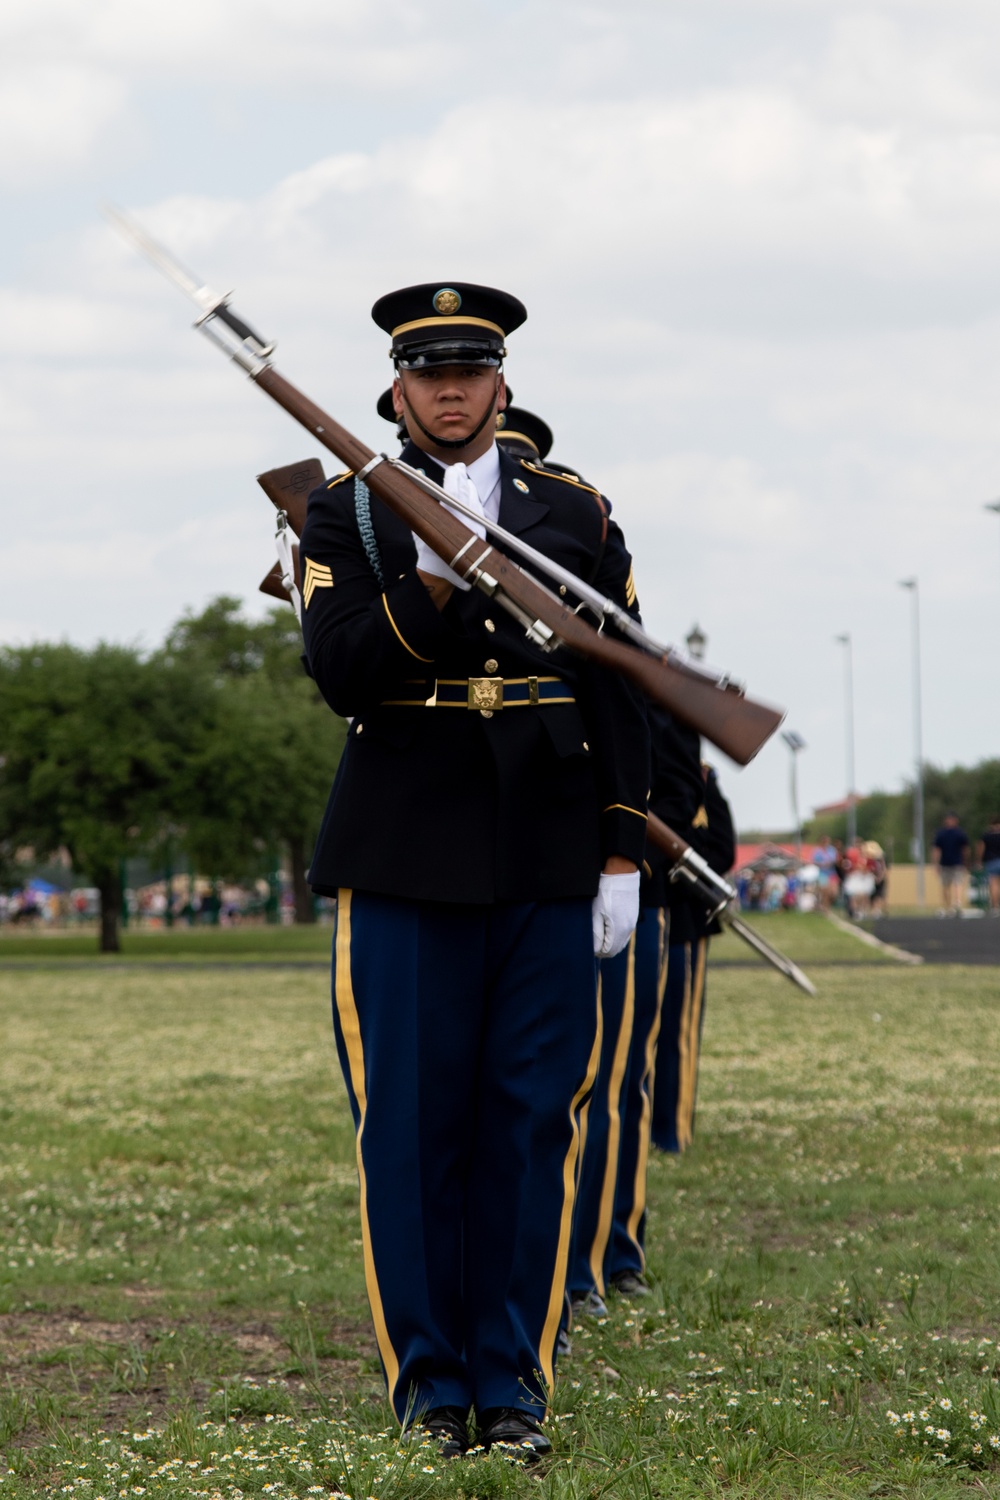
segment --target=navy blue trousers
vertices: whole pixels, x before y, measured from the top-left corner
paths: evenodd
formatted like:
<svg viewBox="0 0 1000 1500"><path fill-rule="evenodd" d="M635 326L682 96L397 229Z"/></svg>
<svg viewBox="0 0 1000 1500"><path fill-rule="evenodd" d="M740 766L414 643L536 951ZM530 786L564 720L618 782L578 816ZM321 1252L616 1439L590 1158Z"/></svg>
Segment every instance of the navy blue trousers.
<svg viewBox="0 0 1000 1500"><path fill-rule="evenodd" d="M642 1244L646 1197L645 1188L651 1114L649 1088L658 1026L665 952L666 914L646 907L627 950L601 963L602 1046L597 1078L587 1111L585 1141L574 1222L568 1286L571 1295L583 1295L595 1288L603 1295L608 1277L625 1268L643 1269Z"/></svg>
<svg viewBox="0 0 1000 1500"><path fill-rule="evenodd" d="M620 1143L619 1101L627 1067L632 1034L634 994L634 952L635 936L616 957L603 960L600 965L601 1044L598 1071L584 1120L583 1148L574 1216L567 1289L571 1297L587 1295L594 1288L604 1295L603 1267L605 1250L609 1239Z"/></svg>
<svg viewBox="0 0 1000 1500"><path fill-rule="evenodd" d="M589 900L479 906L409 901L361 892L340 891L334 947L333 1003L336 1040L356 1126L362 1236L367 1292L391 1402L399 1418L437 1406L522 1407L542 1417L554 1376L555 1343L562 1313L580 1142L580 1112L595 1082L599 1044L599 1010Z"/></svg>
<svg viewBox="0 0 1000 1500"><path fill-rule="evenodd" d="M634 1018L629 1063L621 1103L621 1143L610 1240L605 1253L605 1279L628 1270L640 1274L645 1270L646 1182L652 1120L652 1095L667 969L669 914L666 909L646 908L642 913L635 940Z"/></svg>
<svg viewBox="0 0 1000 1500"><path fill-rule="evenodd" d="M703 937L692 942L670 945L655 1068L653 1096L652 1141L661 1150L681 1153L693 1141L699 1063L705 998L705 981L709 938Z"/></svg>

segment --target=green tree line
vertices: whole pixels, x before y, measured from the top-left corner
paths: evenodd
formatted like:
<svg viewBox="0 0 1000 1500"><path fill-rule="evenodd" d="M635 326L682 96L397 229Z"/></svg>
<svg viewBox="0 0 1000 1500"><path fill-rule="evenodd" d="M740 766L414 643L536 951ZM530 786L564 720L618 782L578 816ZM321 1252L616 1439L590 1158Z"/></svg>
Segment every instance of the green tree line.
<svg viewBox="0 0 1000 1500"><path fill-rule="evenodd" d="M957 814L974 847L990 820L1000 812L1000 759L990 759L971 767L956 766L946 769L929 764L924 767L925 837L928 849L935 831L949 811ZM914 788L909 784L900 794L876 791L858 803L857 824L859 838L877 840L896 862L909 862L911 858ZM823 834L842 839L846 838L846 813L831 816L815 817L805 825L804 832L807 840L814 840Z"/></svg>
<svg viewBox="0 0 1000 1500"><path fill-rule="evenodd" d="M314 920L306 877L307 863L344 742L345 723L330 712L302 667L299 626L287 605L274 608L264 620L248 620L237 599L222 596L197 615L188 613L173 627L161 649L145 653L133 647L103 644L87 650L66 643L0 649L0 878L11 879L13 851L30 846L42 860L65 848L75 869L100 892L101 951L119 951L123 861L140 855L162 860L168 850L183 850L193 866L224 880L258 876L283 851L291 869L297 921Z"/></svg>

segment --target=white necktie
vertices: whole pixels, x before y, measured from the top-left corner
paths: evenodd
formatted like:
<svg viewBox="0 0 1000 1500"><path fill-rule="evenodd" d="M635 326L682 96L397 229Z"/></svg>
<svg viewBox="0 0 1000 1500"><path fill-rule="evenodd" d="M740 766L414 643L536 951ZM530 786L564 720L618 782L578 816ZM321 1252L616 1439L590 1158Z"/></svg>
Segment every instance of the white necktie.
<svg viewBox="0 0 1000 1500"><path fill-rule="evenodd" d="M443 487L446 493L454 498L469 509L475 511L478 516L485 517L484 507L466 464L459 462L444 468ZM464 516L458 517L481 537L486 538L485 526L481 523L476 523Z"/></svg>
<svg viewBox="0 0 1000 1500"><path fill-rule="evenodd" d="M448 495L480 516L485 516L482 502L465 464L457 463L445 467L442 487ZM414 540L417 551L417 565L420 570L433 576L445 578L463 592L471 589L471 584L458 576L443 562L431 548L414 534ZM486 536L485 525L453 511L453 515L482 538Z"/></svg>

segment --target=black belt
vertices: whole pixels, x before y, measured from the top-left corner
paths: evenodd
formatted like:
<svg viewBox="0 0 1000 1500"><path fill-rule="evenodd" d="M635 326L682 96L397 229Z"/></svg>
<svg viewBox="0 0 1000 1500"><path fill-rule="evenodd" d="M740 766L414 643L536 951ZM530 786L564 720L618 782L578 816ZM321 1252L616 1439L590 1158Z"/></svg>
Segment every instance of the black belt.
<svg viewBox="0 0 1000 1500"><path fill-rule="evenodd" d="M555 676L532 677L510 679L495 677L476 677L464 679L436 679L430 697L382 701L382 706L434 707L454 707L489 713L516 706L534 706L575 703L575 698L562 680Z"/></svg>

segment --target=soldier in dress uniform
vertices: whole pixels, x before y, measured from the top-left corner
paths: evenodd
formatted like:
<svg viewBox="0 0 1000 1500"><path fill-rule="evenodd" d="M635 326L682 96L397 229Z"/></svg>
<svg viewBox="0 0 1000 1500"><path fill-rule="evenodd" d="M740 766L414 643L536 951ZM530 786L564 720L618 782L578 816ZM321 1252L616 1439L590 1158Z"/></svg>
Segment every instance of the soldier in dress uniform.
<svg viewBox="0 0 1000 1500"><path fill-rule="evenodd" d="M595 956L625 947L637 915L649 766L643 707L624 680L562 650L547 656L496 602L469 588L349 473L312 493L301 543L304 640L312 672L326 700L352 722L310 871L314 891L338 894L333 973L334 1027L356 1127L366 1285L390 1397L399 1418L433 1434L448 1456L466 1451L471 1407L482 1444L517 1444L531 1458L551 1448L542 1429L563 1302L583 1106L597 1073L600 1017ZM493 434L506 399L502 365L506 336L527 317L517 299L488 287L438 283L408 288L379 299L372 317L391 337L394 409L410 435L403 457L463 502L506 527L625 605L632 590L629 555L599 493L499 450Z"/></svg>
<svg viewBox="0 0 1000 1500"><path fill-rule="evenodd" d="M640 919L628 948L601 963L603 1039L598 1075L588 1113L588 1128L574 1226L568 1284L574 1315L602 1316L607 1310L603 1299L608 1287L634 1297L646 1292L644 1244L647 1166L651 1119L651 1096L667 968L668 937L681 896L681 888L668 882L666 856L647 845L643 871ZM700 804L702 788L697 733L678 723L664 708L648 703L652 758L651 810L685 838Z"/></svg>
<svg viewBox="0 0 1000 1500"><path fill-rule="evenodd" d="M672 923L668 965L656 1059L651 1130L652 1144L667 1152L684 1152L693 1140L702 1029L704 1020L709 939L720 927L707 925L703 907L677 887L681 904L676 909L680 917ZM719 787L714 768L701 763L702 797L686 838L717 874L730 872L735 858L735 834L731 810Z"/></svg>

